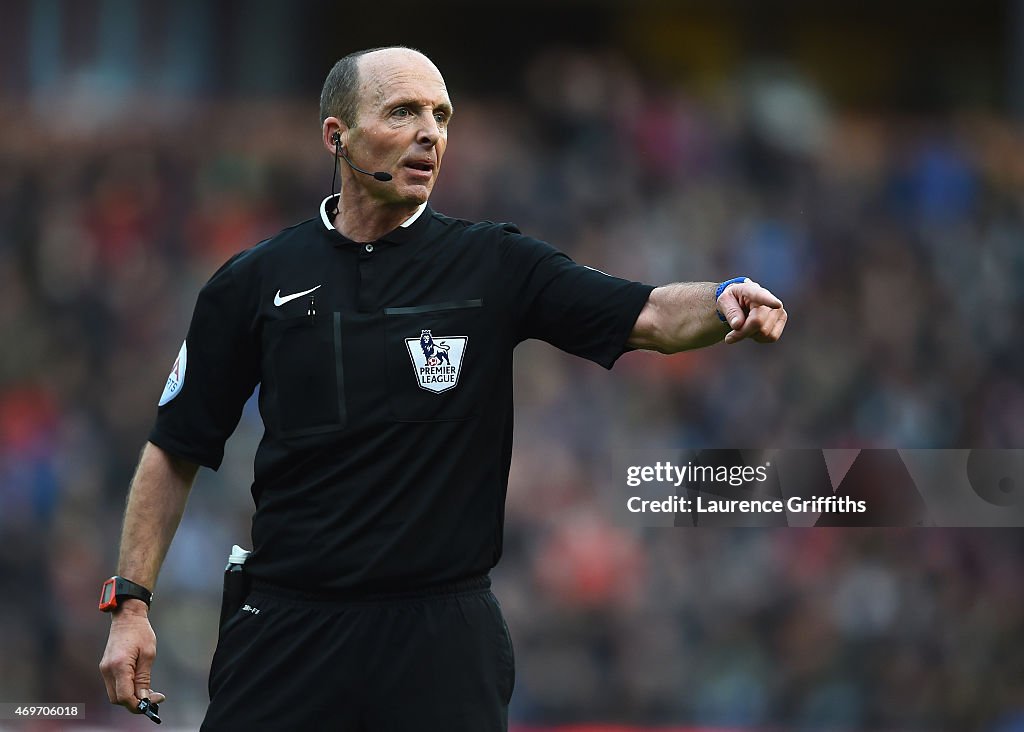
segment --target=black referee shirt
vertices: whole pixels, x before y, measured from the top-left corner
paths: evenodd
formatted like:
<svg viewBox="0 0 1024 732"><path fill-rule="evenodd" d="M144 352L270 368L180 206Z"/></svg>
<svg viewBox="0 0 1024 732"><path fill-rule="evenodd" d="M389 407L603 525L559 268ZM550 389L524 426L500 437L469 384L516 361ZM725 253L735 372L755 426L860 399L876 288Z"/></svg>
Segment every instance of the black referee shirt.
<svg viewBox="0 0 1024 732"><path fill-rule="evenodd" d="M255 578L302 589L357 592L424 587L485 573L500 559L506 491L513 434L512 351L519 342L534 337L611 369L653 287L613 277L577 264L547 243L521 235L515 225L458 221L423 207L414 221L371 243L354 243L335 230L325 216L325 200L318 217L293 226L228 260L200 291L186 340L166 387L150 441L172 454L217 470L244 404L257 385L265 432L254 460L252 552L246 566Z"/></svg>

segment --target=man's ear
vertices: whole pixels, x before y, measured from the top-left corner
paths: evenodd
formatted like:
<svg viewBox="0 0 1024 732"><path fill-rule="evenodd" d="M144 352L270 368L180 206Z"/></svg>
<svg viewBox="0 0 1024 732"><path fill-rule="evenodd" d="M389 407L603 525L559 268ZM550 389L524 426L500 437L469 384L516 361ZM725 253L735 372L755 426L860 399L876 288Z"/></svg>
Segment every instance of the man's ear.
<svg viewBox="0 0 1024 732"><path fill-rule="evenodd" d="M346 147L349 128L339 118L331 116L326 118L323 123L322 130L322 136L323 144L333 156L338 150L344 150Z"/></svg>

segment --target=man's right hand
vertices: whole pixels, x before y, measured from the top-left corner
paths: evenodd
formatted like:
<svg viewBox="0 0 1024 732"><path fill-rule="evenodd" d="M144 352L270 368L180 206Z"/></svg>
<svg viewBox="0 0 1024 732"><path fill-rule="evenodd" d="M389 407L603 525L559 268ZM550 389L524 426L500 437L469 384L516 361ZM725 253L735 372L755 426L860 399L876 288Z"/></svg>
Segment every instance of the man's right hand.
<svg viewBox="0 0 1024 732"><path fill-rule="evenodd" d="M107 644L99 666L110 702L124 706L134 713L139 713L138 704L143 697L148 697L152 703L162 703L166 696L151 689L151 670L156 654L156 636L149 621L147 605L139 600L126 600L123 606L113 611Z"/></svg>

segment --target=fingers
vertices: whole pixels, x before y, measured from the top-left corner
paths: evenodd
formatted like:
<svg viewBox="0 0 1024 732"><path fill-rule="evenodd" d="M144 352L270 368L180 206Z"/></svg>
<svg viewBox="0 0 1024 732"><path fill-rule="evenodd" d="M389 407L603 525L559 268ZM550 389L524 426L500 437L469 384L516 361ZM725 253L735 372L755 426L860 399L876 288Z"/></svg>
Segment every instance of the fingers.
<svg viewBox="0 0 1024 732"><path fill-rule="evenodd" d="M139 700L135 695L135 685L132 677L131 668L123 665L118 671L115 680L115 689L116 697L113 703L124 706L133 712L137 712L136 708Z"/></svg>
<svg viewBox="0 0 1024 732"><path fill-rule="evenodd" d="M718 310L726 319L731 328L735 331L742 327L746 316L746 312L741 303L737 289L740 285L733 285L726 288L718 299Z"/></svg>
<svg viewBox="0 0 1024 732"><path fill-rule="evenodd" d="M108 647L100 664L101 673L110 703L128 706L133 698L134 686L133 678L134 666L133 659L122 657L112 650L108 641Z"/></svg>
<svg viewBox="0 0 1024 732"><path fill-rule="evenodd" d="M781 301L767 289L762 287L756 282L748 280L746 282L733 284L727 287L718 298L717 307L733 330L738 330L744 327L746 317L750 310L759 306L764 306L774 309L781 309L783 305Z"/></svg>
<svg viewBox="0 0 1024 732"><path fill-rule="evenodd" d="M774 342L780 338L785 326L788 316L780 299L756 282L748 281L731 285L724 290L718 301L718 309L724 316L732 329L724 338L726 343L735 343L749 337L758 342Z"/></svg>
<svg viewBox="0 0 1024 732"><path fill-rule="evenodd" d="M134 713L138 713L138 703L144 697L149 697L151 702L159 704L166 697L161 693L152 691L150 687L152 666L156 655L156 639L147 618L134 618L130 616L120 616L112 620L110 635L100 666L109 701L113 704L122 705Z"/></svg>
<svg viewBox="0 0 1024 732"><path fill-rule="evenodd" d="M143 646L139 651L134 673L131 677L132 692L129 709L136 712L139 701L143 698L149 697L151 702L158 703L160 702L151 696L151 673L152 665L155 660L155 647Z"/></svg>
<svg viewBox="0 0 1024 732"><path fill-rule="evenodd" d="M762 287L755 282L747 282L738 286L749 288L742 292L741 298L744 299L748 306L765 306L774 309L781 309L783 306L782 301L768 290Z"/></svg>
<svg viewBox="0 0 1024 732"><path fill-rule="evenodd" d="M726 343L735 343L746 338L750 338L761 343L768 343L777 341L781 336L789 317L784 308L776 308L766 305L754 307L747 315L740 329L730 331L724 338Z"/></svg>
<svg viewBox="0 0 1024 732"><path fill-rule="evenodd" d="M151 681L151 669L154 658L146 653L145 649L140 649L140 652L133 677L133 690L135 698L138 700L144 697L149 689Z"/></svg>
<svg viewBox="0 0 1024 732"><path fill-rule="evenodd" d="M784 308L779 311L775 326L771 331L770 340L772 342L778 341L781 336L786 324L788 320L788 315Z"/></svg>

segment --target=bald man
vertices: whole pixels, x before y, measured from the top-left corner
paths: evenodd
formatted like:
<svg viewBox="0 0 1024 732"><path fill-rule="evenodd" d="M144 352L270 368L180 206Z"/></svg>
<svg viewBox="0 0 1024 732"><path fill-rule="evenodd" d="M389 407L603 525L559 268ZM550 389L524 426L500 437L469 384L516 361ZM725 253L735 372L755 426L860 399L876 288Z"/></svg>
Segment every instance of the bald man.
<svg viewBox="0 0 1024 732"><path fill-rule="evenodd" d="M513 648L487 573L501 557L505 498L512 446L512 353L516 344L533 337L610 369L621 354L637 347L670 354L719 342L776 341L785 327L786 313L777 297L746 277L655 287L614 277L576 263L548 243L523 235L513 224L476 223L443 216L427 204L441 167L454 108L441 73L426 56L410 48L392 47L352 53L332 67L321 93L321 141L340 172L340 192L324 198L314 216L232 257L205 285L159 402L157 416L129 491L117 572L106 587L112 628L100 666L110 701L138 713L140 700L164 701L150 686L156 639L148 618L151 594L199 465L218 469L226 442L257 383L265 434L254 459L252 553L244 566L250 592L223 624L210 675L210 704L202 730L306 729L504 731L514 682Z"/></svg>

